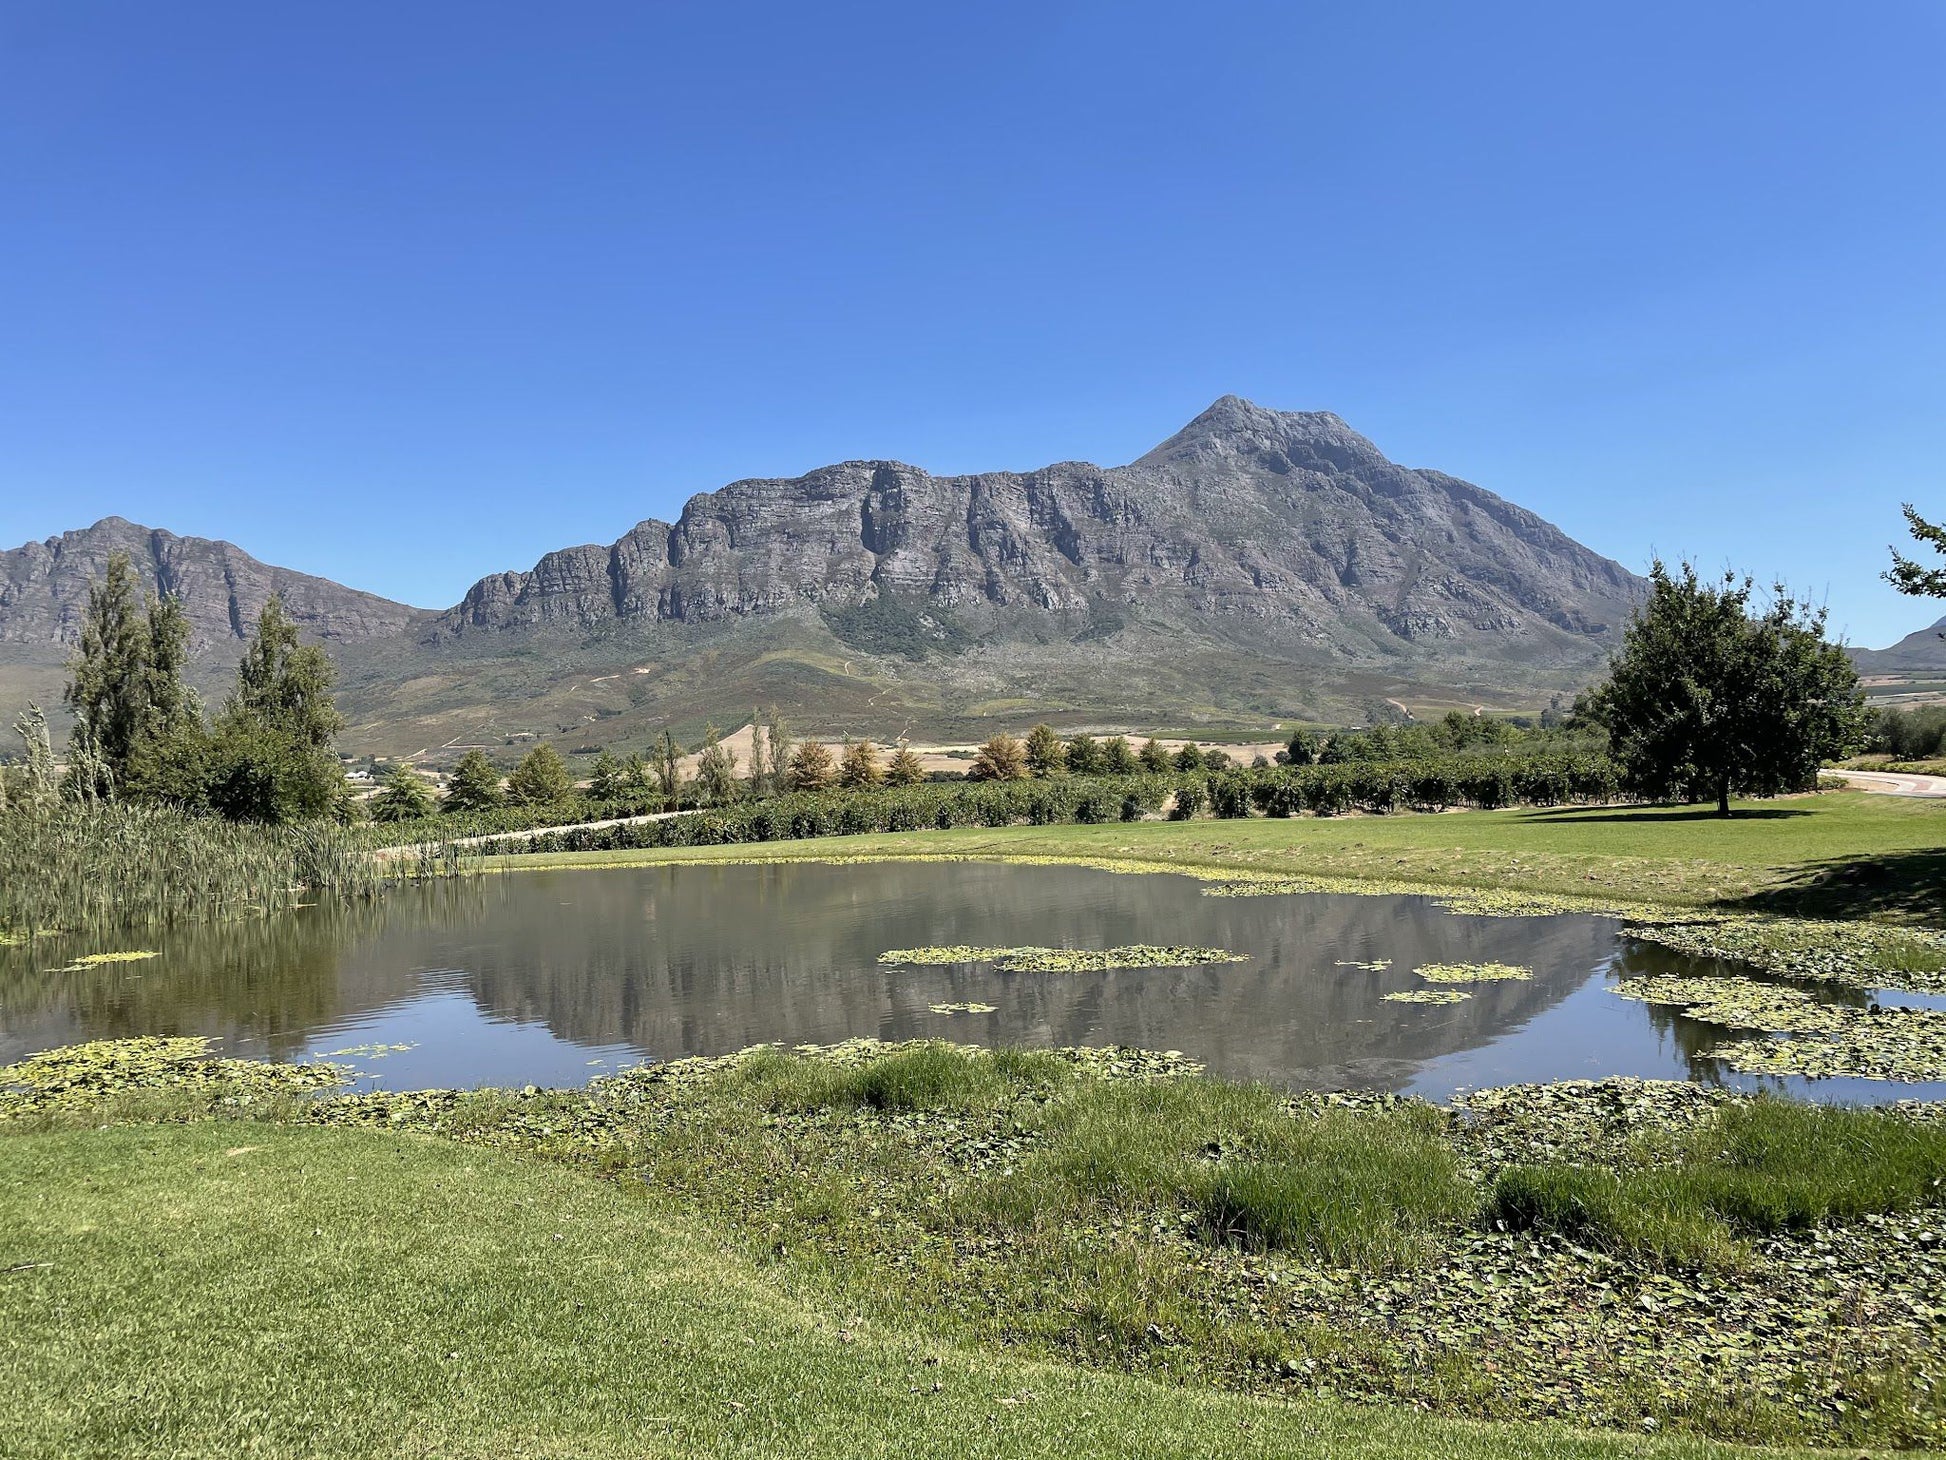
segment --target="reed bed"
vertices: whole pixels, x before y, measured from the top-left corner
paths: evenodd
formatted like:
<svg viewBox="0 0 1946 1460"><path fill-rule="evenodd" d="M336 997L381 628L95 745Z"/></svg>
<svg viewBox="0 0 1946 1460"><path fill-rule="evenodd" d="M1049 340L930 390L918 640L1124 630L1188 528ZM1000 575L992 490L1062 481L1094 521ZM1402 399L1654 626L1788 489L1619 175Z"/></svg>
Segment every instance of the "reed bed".
<svg viewBox="0 0 1946 1460"><path fill-rule="evenodd" d="M323 822L277 827L237 824L156 807L112 805L100 807L62 807L42 813L0 816L0 937L29 938L53 931L94 934L130 927L261 915L322 898L345 899L377 895L388 874L345 829Z"/></svg>

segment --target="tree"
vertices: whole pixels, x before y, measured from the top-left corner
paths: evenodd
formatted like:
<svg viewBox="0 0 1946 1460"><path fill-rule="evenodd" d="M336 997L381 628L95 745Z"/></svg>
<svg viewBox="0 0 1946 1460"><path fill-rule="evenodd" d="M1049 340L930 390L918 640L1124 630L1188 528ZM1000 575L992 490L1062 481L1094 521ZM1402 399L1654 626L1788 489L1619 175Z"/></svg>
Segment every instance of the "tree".
<svg viewBox="0 0 1946 1460"><path fill-rule="evenodd" d="M1061 739L1051 726L1044 722L1035 725L1027 735L1024 747L1025 762L1029 772L1036 778L1047 778L1061 774L1068 767Z"/></svg>
<svg viewBox="0 0 1946 1460"><path fill-rule="evenodd" d="M1204 764L1204 753L1194 742L1186 742L1176 753L1173 759L1173 768L1180 772L1194 771L1202 768Z"/></svg>
<svg viewBox="0 0 1946 1460"><path fill-rule="evenodd" d="M968 773L970 779L985 781L1012 781L1026 778L1028 773L1025 749L1021 741L1003 732L993 736L980 748Z"/></svg>
<svg viewBox="0 0 1946 1460"><path fill-rule="evenodd" d="M666 727L652 752L650 766L667 811L679 810L681 785L681 757L679 748L672 732Z"/></svg>
<svg viewBox="0 0 1946 1460"><path fill-rule="evenodd" d="M1821 762L1850 753L1863 737L1864 709L1855 671L1843 649L1824 640L1825 612L1776 588L1767 609L1752 616L1753 581L1728 575L1717 583L1703 583L1690 563L1675 576L1659 561L1652 566L1650 597L1631 624L1606 681L1585 697L1577 713L1606 728L1627 789L1653 799L1714 800L1720 815L1729 816L1732 794L1770 795L1813 788Z"/></svg>
<svg viewBox="0 0 1946 1460"><path fill-rule="evenodd" d="M1102 744L1102 761L1104 773L1112 775L1134 774L1140 767L1140 763L1126 736L1116 735Z"/></svg>
<svg viewBox="0 0 1946 1460"><path fill-rule="evenodd" d="M1894 567L1883 576L1903 593L1917 596L1946 597L1946 567L1927 567L1907 559L1893 550ZM1942 554L1946 554L1946 525L1933 524L1920 516L1911 504L1904 504L1903 511L1913 538L1932 547Z"/></svg>
<svg viewBox="0 0 1946 1460"><path fill-rule="evenodd" d="M589 791L592 798L602 801L615 800L623 790L623 765L605 746L598 754L592 768Z"/></svg>
<svg viewBox="0 0 1946 1460"><path fill-rule="evenodd" d="M321 647L299 644L296 627L275 594L266 602L237 673L236 685L219 720L210 754L209 802L233 820L281 822L334 814L345 806L345 782L333 744L343 723L330 694L336 671Z"/></svg>
<svg viewBox="0 0 1946 1460"><path fill-rule="evenodd" d="M482 751L475 749L467 752L456 765L448 781L442 804L444 811L459 813L486 811L502 805L501 780L499 772Z"/></svg>
<svg viewBox="0 0 1946 1460"><path fill-rule="evenodd" d="M782 794L792 789L793 743L787 728L774 707L769 712L766 738L768 747L767 793Z"/></svg>
<svg viewBox="0 0 1946 1460"><path fill-rule="evenodd" d="M704 746L699 755L695 773L695 780L702 798L706 804L720 806L733 802L739 793L735 774L736 758L734 753L721 744L719 734L714 726L708 726Z"/></svg>
<svg viewBox="0 0 1946 1460"><path fill-rule="evenodd" d="M834 769L833 757L825 746L815 741L805 741L795 752L790 762L790 790L797 792L813 792L825 790L832 784Z"/></svg>
<svg viewBox="0 0 1946 1460"><path fill-rule="evenodd" d="M68 666L70 676L63 699L76 717L75 746L79 753L70 755L71 765L84 764L90 785L78 787L84 800L114 795L122 783L144 719L149 631L138 606L135 576L126 553L112 554L102 580L90 586L77 653Z"/></svg>
<svg viewBox="0 0 1946 1460"><path fill-rule="evenodd" d="M1099 743L1087 734L1077 734L1068 741L1065 750L1065 762L1068 770L1077 775L1098 775L1102 768L1102 755Z"/></svg>
<svg viewBox="0 0 1946 1460"><path fill-rule="evenodd" d="M648 765L639 752L631 752L625 763L622 778L623 789L629 796L640 796L646 794L650 787L651 783Z"/></svg>
<svg viewBox="0 0 1946 1460"><path fill-rule="evenodd" d="M751 721L752 738L748 774L748 787L752 798L761 798L768 794L771 775L767 727L758 711L753 710Z"/></svg>
<svg viewBox="0 0 1946 1460"><path fill-rule="evenodd" d="M431 787L406 763L402 761L393 766L382 789L370 802L371 819L380 822L398 822L417 819L432 815L436 809Z"/></svg>
<svg viewBox="0 0 1946 1460"><path fill-rule="evenodd" d="M895 786L907 786L923 783L927 776L920 758L908 746L901 744L891 759L886 772L886 781Z"/></svg>
<svg viewBox="0 0 1946 1460"><path fill-rule="evenodd" d="M1171 760L1169 754L1157 739L1151 738L1145 742L1138 758L1143 769L1152 773L1162 773L1171 769Z"/></svg>
<svg viewBox="0 0 1946 1460"><path fill-rule="evenodd" d="M1286 748L1286 755L1289 764L1297 766L1309 766L1317 763L1322 749L1318 736L1310 730L1301 728L1292 733Z"/></svg>
<svg viewBox="0 0 1946 1460"><path fill-rule="evenodd" d="M846 789L869 789L882 783L885 777L877 745L868 738L847 745L843 756L839 773L839 784Z"/></svg>
<svg viewBox="0 0 1946 1460"><path fill-rule="evenodd" d="M572 781L564 760L551 743L540 742L523 756L507 782L506 799L512 805L534 807L554 806L566 800L572 791Z"/></svg>

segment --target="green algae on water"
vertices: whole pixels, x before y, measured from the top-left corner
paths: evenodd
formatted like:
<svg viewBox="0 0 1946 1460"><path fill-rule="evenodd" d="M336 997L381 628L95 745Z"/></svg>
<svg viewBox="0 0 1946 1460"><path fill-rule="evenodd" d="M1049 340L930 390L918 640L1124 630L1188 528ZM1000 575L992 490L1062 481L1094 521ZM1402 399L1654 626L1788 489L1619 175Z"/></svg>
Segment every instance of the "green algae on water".
<svg viewBox="0 0 1946 1460"><path fill-rule="evenodd" d="M1014 973L1077 973L1155 967L1186 967L1247 961L1248 956L1223 949L1180 946L1130 945L1101 950L1050 948L1046 947L988 948L954 946L888 950L879 956L879 963L897 965L921 965L992 963L998 971Z"/></svg>
<svg viewBox="0 0 1946 1460"><path fill-rule="evenodd" d="M1452 1004L1470 999L1472 995L1466 991L1453 989L1417 989L1411 990L1390 992L1383 995L1383 1000L1388 1002L1431 1005Z"/></svg>
<svg viewBox="0 0 1946 1460"><path fill-rule="evenodd" d="M1525 967L1496 962L1475 963L1431 963L1419 966L1415 971L1419 977L1433 983L1448 984L1524 980L1532 979L1532 970Z"/></svg>

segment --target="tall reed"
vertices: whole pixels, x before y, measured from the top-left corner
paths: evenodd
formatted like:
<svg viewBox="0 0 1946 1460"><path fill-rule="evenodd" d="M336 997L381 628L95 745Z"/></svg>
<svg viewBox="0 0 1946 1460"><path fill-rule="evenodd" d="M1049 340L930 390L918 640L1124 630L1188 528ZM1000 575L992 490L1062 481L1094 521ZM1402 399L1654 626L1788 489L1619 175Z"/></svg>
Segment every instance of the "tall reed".
<svg viewBox="0 0 1946 1460"><path fill-rule="evenodd" d="M0 815L0 934L18 937L53 930L93 934L126 927L263 914L322 897L344 898L374 896L384 884L384 871L345 830L325 822L273 827L236 824L162 808L125 805L66 807Z"/></svg>

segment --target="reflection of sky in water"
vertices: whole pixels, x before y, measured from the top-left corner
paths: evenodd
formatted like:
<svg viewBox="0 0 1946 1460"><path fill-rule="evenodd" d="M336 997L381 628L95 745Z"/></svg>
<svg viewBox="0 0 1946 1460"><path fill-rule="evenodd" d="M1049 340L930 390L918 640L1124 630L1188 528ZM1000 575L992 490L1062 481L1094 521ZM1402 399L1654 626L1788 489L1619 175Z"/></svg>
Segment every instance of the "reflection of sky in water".
<svg viewBox="0 0 1946 1460"><path fill-rule="evenodd" d="M50 978L35 955L0 955L0 1059L85 1038L207 1033L232 1055L298 1059L363 1045L412 1045L404 1051L338 1057L379 1087L573 1085L643 1060L729 1052L753 1044L934 1037L989 1044L1122 1044L1183 1051L1222 1073L1308 1087L1373 1086L1443 1098L1462 1088L1619 1074L1702 1079L1852 1101L1936 1097L1946 1087L1843 1080L1781 1081L1731 1076L1706 1054L1727 1032L1611 993L1618 976L1724 971L1621 938L1617 921L1582 916L1487 918L1451 914L1424 898L1312 895L1213 899L1187 877L971 863L673 867L512 875L411 888L359 909L314 909L269 921L175 929L151 943L163 956L144 963ZM885 967L876 960L888 948L948 945L1102 948L1128 943L1216 946L1250 955L1244 964L1054 975L1002 974L989 966ZM1531 966L1532 980L1476 985L1455 1005L1399 1004L1382 995L1425 986L1412 973L1420 963L1487 961ZM934 1014L931 1004L992 1003L993 1014ZM1883 1001L1946 1008L1946 998L1888 994ZM1389 959L1383 971L1341 966Z"/></svg>

